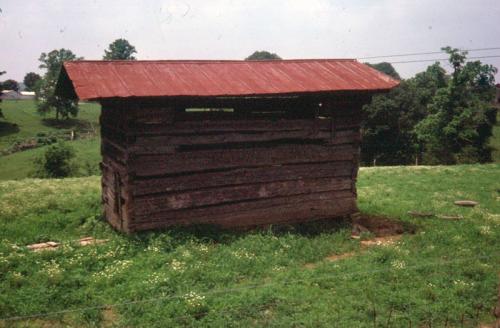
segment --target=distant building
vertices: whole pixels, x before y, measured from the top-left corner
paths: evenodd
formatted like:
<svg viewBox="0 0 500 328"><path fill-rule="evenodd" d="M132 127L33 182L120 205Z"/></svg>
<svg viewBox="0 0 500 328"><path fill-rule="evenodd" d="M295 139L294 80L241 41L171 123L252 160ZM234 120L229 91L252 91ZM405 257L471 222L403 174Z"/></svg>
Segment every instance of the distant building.
<svg viewBox="0 0 500 328"><path fill-rule="evenodd" d="M21 99L34 99L35 97L35 92L31 91L21 91L20 93L21 95Z"/></svg>
<svg viewBox="0 0 500 328"><path fill-rule="evenodd" d="M3 90L0 97L3 100L25 100L34 99L35 97L35 92L25 91L17 92L19 91L11 90Z"/></svg>

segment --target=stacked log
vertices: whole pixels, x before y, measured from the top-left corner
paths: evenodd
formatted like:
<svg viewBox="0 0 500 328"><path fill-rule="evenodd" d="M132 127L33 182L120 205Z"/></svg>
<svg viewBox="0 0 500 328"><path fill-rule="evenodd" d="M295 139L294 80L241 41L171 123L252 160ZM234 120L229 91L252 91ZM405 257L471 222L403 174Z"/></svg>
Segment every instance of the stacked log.
<svg viewBox="0 0 500 328"><path fill-rule="evenodd" d="M128 105L111 102L103 105L101 118L102 146L103 200L107 219L116 229L127 232L167 227L180 224L213 224L229 227L312 220L348 215L357 211L355 182L358 173L360 104L351 104L346 108L325 103L322 108L329 116L320 116L312 111L300 113L293 111L253 111L247 108L215 112L189 112L183 108L166 106Z"/></svg>

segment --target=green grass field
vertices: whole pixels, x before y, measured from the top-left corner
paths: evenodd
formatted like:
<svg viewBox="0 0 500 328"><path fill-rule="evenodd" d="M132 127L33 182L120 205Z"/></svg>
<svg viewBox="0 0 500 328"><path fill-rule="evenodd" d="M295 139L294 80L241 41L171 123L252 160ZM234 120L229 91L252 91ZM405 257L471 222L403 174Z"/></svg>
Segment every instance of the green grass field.
<svg viewBox="0 0 500 328"><path fill-rule="evenodd" d="M361 170L358 185L360 209L365 213L380 214L400 219L417 227L415 235L407 234L397 243L362 249L359 240L350 239L350 227L342 223L335 225L321 223L245 232L222 232L210 227L179 228L127 236L116 233L101 221L100 188L99 177L41 180L4 181L0 183L0 317L27 316L34 314L47 314L28 319L0 322L0 326L64 327L68 326L165 327L185 326L284 327L297 326L320 327L475 327L493 321L491 310L495 303L500 267L500 164L459 166L369 168ZM408 210L429 211L437 214L464 215L462 220L452 221L435 218L411 218L406 214ZM64 243L59 250L36 253L27 250L23 245L50 240ZM108 239L105 245L77 247L70 241L85 236ZM456 207L452 202L458 199L473 199L481 203L473 208ZM327 256L352 252L351 257L329 262Z"/></svg>

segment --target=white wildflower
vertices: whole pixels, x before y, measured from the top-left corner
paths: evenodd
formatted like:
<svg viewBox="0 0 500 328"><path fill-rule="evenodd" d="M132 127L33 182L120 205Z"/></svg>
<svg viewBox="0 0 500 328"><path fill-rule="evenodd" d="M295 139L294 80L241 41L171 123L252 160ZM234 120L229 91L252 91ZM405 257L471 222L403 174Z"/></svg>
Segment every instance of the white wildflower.
<svg viewBox="0 0 500 328"><path fill-rule="evenodd" d="M158 253L162 251L161 250L159 246L157 245L151 244L144 250L146 251Z"/></svg>
<svg viewBox="0 0 500 328"><path fill-rule="evenodd" d="M231 252L233 256L234 256L239 259L253 259L256 257L255 254L248 252L245 250L241 249L236 251Z"/></svg>
<svg viewBox="0 0 500 328"><path fill-rule="evenodd" d="M159 273L153 273L148 277L147 282L148 284L153 285L157 285L161 283L164 283L168 281L168 278L163 275Z"/></svg>
<svg viewBox="0 0 500 328"><path fill-rule="evenodd" d="M201 244L201 246L200 244L198 248L200 250L198 251L205 252L205 253L208 252L209 249L208 246L207 246L203 244Z"/></svg>
<svg viewBox="0 0 500 328"><path fill-rule="evenodd" d="M12 275L15 280L19 280L22 279L23 276L22 273L18 272L13 272Z"/></svg>
<svg viewBox="0 0 500 328"><path fill-rule="evenodd" d="M458 279L457 280L453 280L453 284L461 287L473 287L475 285L474 282L468 282Z"/></svg>
<svg viewBox="0 0 500 328"><path fill-rule="evenodd" d="M53 260L52 259L49 263L45 263L43 266L43 270L50 278L54 278L60 275L62 271L59 264Z"/></svg>
<svg viewBox="0 0 500 328"><path fill-rule="evenodd" d="M190 307L195 308L202 306L205 298L205 296L197 294L197 293L192 291L186 294L185 294L183 298Z"/></svg>
<svg viewBox="0 0 500 328"><path fill-rule="evenodd" d="M182 272L185 270L185 263L181 261L179 261L175 259L173 259L171 263L171 266L172 270Z"/></svg>
<svg viewBox="0 0 500 328"><path fill-rule="evenodd" d="M400 270L405 268L406 266L406 265L405 261L399 260L394 260L391 262L391 266L395 269Z"/></svg>
<svg viewBox="0 0 500 328"><path fill-rule="evenodd" d="M485 235L491 235L493 233L490 227L491 226L489 226L483 225L485 226L480 226L479 229L480 234Z"/></svg>
<svg viewBox="0 0 500 328"><path fill-rule="evenodd" d="M107 266L104 270L94 273L93 276L95 280L106 279L111 279L122 272L126 269L132 264L132 260L116 260L118 261L114 261L111 265Z"/></svg>

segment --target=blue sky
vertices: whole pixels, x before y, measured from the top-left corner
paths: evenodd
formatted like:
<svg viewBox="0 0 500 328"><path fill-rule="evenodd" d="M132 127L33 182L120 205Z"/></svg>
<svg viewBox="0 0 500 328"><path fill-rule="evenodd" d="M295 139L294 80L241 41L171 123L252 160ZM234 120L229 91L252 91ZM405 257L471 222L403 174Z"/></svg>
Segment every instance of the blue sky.
<svg viewBox="0 0 500 328"><path fill-rule="evenodd" d="M197 1L187 0L154 0L150 1L108 0L81 1L73 0L20 1L2 0L0 4L0 69L8 72L1 78L21 80L28 71L38 71L38 58L40 54L58 48L67 48L87 59L101 59L105 48L114 40L121 37L128 39L138 49L138 59L243 59L255 50L267 50L278 53L282 58L354 58L391 54L436 51L446 45L467 49L474 48L500 47L500 0L422 0L418 1L390 0L329 1L325 0L289 1L259 0L248 1L224 0ZM395 64L402 77L409 77L422 70L431 63ZM389 59L387 61L442 58L443 54ZM500 50L471 53L471 56L500 55ZM500 57L482 60L500 68Z"/></svg>

